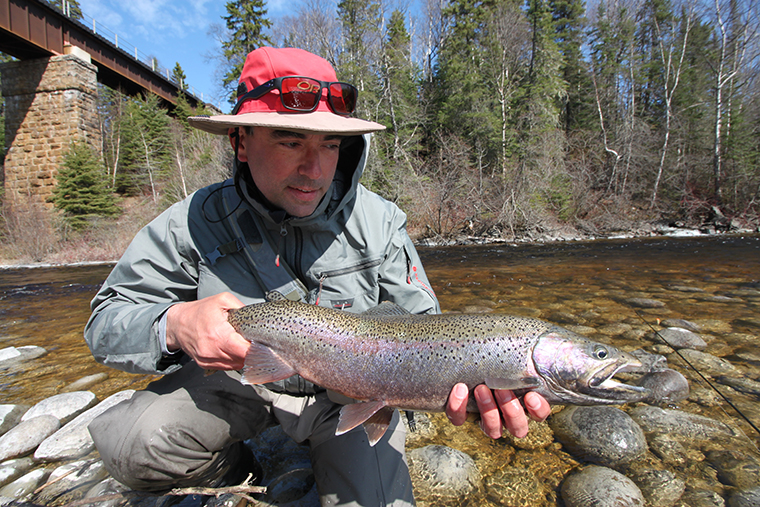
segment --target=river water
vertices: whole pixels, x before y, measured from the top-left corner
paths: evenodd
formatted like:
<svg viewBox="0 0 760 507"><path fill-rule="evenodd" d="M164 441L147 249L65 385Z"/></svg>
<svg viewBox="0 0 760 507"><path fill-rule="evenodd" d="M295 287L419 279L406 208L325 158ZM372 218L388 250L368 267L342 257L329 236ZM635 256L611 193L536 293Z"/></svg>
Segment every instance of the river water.
<svg viewBox="0 0 760 507"><path fill-rule="evenodd" d="M528 245L505 244L465 247L425 247L419 251L444 311L497 312L542 318L583 332L591 338L629 350L643 348L668 355L670 365L687 375L693 390L709 390L709 386L654 340L650 329L663 319L685 319L701 326L700 335L709 343L704 352L727 359L737 368L730 376L760 382L760 235L692 238L667 238ZM152 377L122 373L96 364L82 338L82 330L89 314L89 302L112 267L108 265L58 268L12 269L0 271L0 347L34 345L45 347L49 353L18 368L0 369L0 404L19 403L30 405L58 393L66 385L86 375L103 372L109 378L91 389L101 399L121 389L143 387ZM491 461L478 464L486 476L516 457L509 442L490 442L471 423L462 430L445 431L440 441L474 455L492 455ZM759 434L726 403L699 404L688 399L679 408L734 424L745 432L749 449L760 444ZM718 383L714 384L756 425L760 426L757 394L747 394ZM658 308L636 308L629 302L631 298L653 299L665 304ZM564 464L579 462L564 457ZM728 492L715 484L720 494ZM545 469L546 478L554 472Z"/></svg>

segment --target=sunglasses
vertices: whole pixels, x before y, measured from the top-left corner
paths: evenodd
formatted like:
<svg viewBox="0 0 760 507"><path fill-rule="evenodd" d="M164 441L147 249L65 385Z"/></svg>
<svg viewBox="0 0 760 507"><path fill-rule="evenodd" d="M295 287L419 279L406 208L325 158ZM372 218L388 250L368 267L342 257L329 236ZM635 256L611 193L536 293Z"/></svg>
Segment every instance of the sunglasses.
<svg viewBox="0 0 760 507"><path fill-rule="evenodd" d="M313 112L317 107L322 95L322 90L326 88L328 92L328 103L333 112L340 115L349 115L355 111L359 91L351 84L340 82L327 82L307 77L297 76L288 76L275 78L266 82L241 96L231 113L233 115L237 113L244 102L251 99L258 99L274 89L281 91L279 95L283 106L288 110L304 112Z"/></svg>

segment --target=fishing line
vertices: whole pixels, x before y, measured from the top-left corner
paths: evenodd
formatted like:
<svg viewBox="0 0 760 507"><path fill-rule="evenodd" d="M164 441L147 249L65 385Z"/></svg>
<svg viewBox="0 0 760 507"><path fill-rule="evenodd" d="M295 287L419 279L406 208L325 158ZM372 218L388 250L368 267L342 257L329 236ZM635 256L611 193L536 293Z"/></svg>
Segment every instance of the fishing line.
<svg viewBox="0 0 760 507"><path fill-rule="evenodd" d="M637 309L632 308L636 314L653 332L658 338L675 352L690 368L694 370L705 383L713 390L732 408L760 435L760 429L725 395L708 379L688 360L681 353L681 352L668 342L640 313Z"/></svg>

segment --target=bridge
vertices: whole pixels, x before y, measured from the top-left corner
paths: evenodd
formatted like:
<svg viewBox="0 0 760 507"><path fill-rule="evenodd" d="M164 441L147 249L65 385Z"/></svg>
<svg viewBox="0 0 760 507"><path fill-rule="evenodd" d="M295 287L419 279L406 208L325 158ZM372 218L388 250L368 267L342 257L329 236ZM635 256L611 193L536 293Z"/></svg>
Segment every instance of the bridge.
<svg viewBox="0 0 760 507"><path fill-rule="evenodd" d="M58 169L71 143L83 139L99 150L102 146L97 106L98 82L129 95L138 95L148 92L156 94L170 108L182 94L191 106L196 107L204 103L184 86L171 80L167 70L164 76L153 58L149 65L137 58L137 49L133 55L119 47L118 35L111 40L96 32L94 20L91 28L42 0L0 0L0 50L19 60L0 65L3 97L5 101L5 157L0 178L5 188L5 204L26 203L51 207L48 199L57 183Z"/></svg>

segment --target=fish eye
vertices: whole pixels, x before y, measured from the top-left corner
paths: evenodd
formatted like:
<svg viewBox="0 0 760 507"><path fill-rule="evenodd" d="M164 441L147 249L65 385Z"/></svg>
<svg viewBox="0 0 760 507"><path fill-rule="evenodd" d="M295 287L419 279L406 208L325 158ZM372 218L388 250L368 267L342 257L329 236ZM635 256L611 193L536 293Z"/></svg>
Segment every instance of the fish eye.
<svg viewBox="0 0 760 507"><path fill-rule="evenodd" d="M596 359L603 360L609 358L609 353L608 351L605 347L599 346L595 348L594 352L594 356Z"/></svg>

